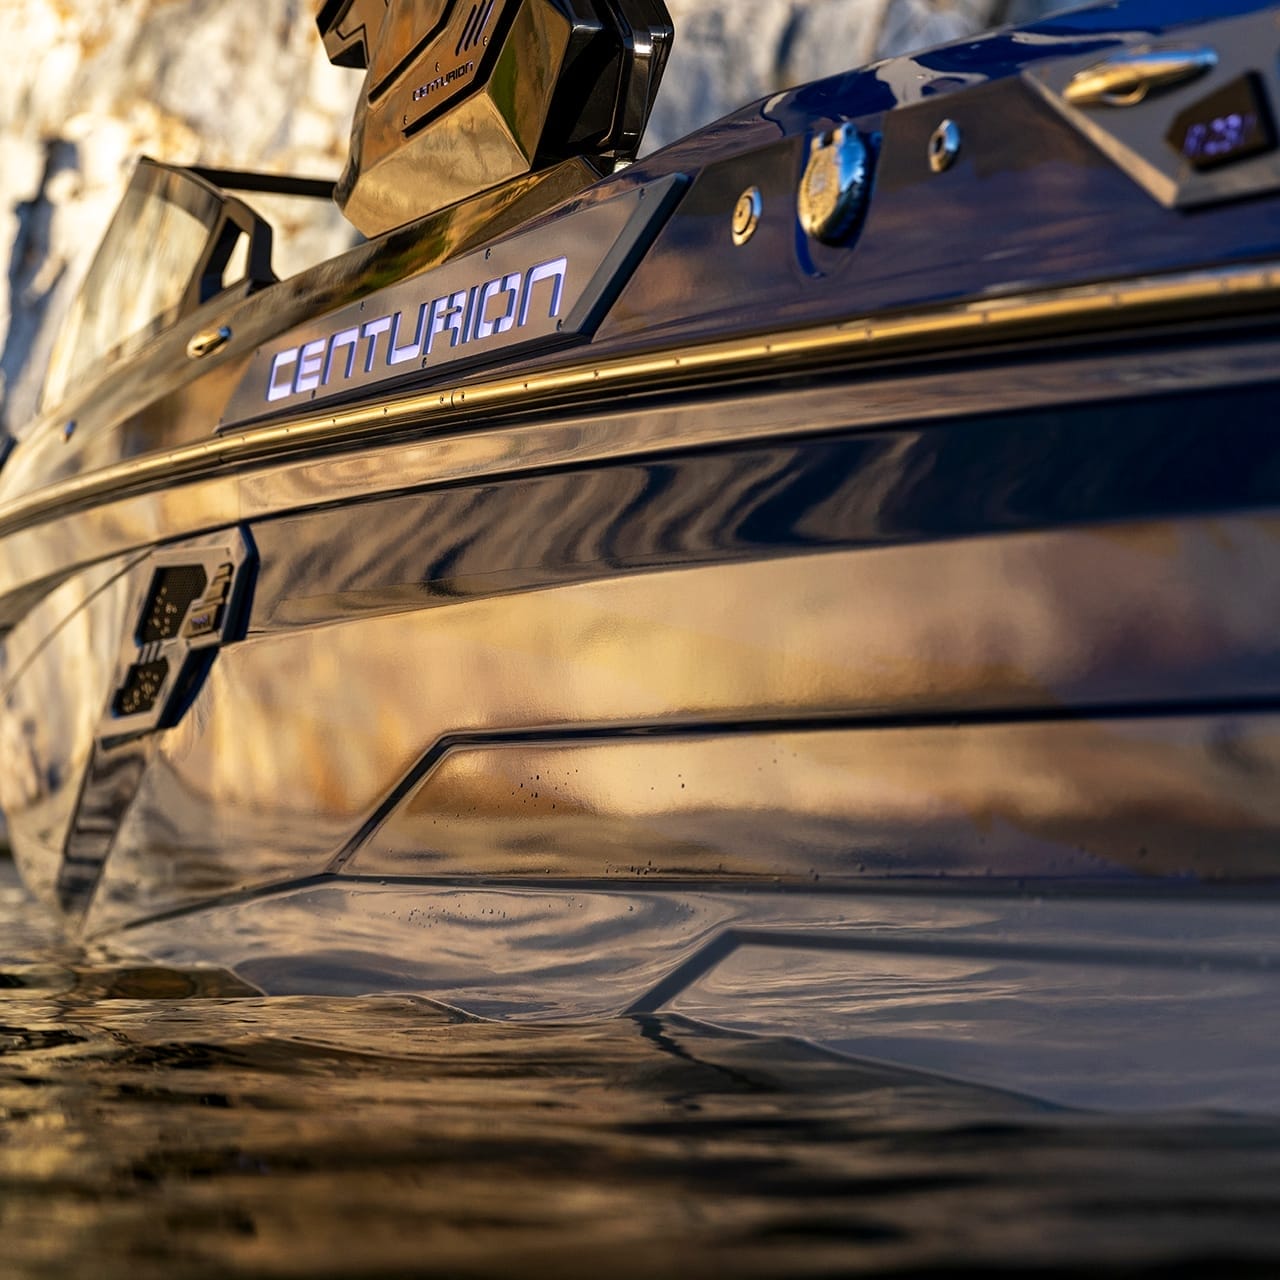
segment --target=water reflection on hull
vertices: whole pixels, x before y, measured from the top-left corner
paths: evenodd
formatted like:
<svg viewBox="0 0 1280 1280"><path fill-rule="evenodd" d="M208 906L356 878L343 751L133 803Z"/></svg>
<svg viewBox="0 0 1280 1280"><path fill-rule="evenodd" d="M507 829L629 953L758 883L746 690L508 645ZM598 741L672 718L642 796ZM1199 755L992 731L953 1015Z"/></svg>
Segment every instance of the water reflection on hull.
<svg viewBox="0 0 1280 1280"><path fill-rule="evenodd" d="M1276 1112L1280 1107L1275 1068L1280 1039L1273 1033L1277 962L1272 903L1234 895L1085 894L1030 897L1005 885L1002 892L913 891L881 880L855 893L587 885L431 887L415 882L333 880L134 929L126 943L173 965L212 959L264 990L279 993L419 991L482 1016L518 1021L591 1020L627 1012L684 1014L727 1028L801 1037L834 1050L1031 1094L1057 1104L1133 1111L1183 1107Z"/></svg>
<svg viewBox="0 0 1280 1280"><path fill-rule="evenodd" d="M100 949L86 955L46 932L0 862L0 1103L6 1122L0 1157L6 1276L88 1275L113 1280L235 1274L283 1276L520 1275L595 1277L963 1274L976 1268L1060 1277L1158 1273L1192 1256L1204 1270L1248 1277L1272 1274L1280 1243L1272 1205L1280 1185L1275 1123L1205 1115L1105 1118L1057 1110L1020 1096L832 1055L786 1037L738 1033L665 1012L553 1027L486 1022L420 996L261 995L223 970L139 967ZM891 967L883 958L862 969L866 980L883 982ZM933 961L930 977L943 980L955 961Z"/></svg>
<svg viewBox="0 0 1280 1280"><path fill-rule="evenodd" d="M0 800L25 880L81 937L135 949L133 964L217 965L266 993L426 993L471 1015L519 1019L691 1017L1091 1106L1277 1109L1275 908L1280 884L1280 502L1278 152L1249 145L1200 170L1170 149L1168 112L1198 128L1220 91L1261 93L1255 50L1274 38L1274 4L1212 15L1165 6L1213 49L1175 86L1082 116L1071 86L1103 55L1150 42L1158 18L1148 0L1130 1L786 93L582 190L583 167L431 217L291 281L192 298L130 358L79 382L9 456L0 484ZM865 208L824 232L810 217L829 161ZM150 165L158 189L200 193L219 220L234 209L201 177Z"/></svg>
<svg viewBox="0 0 1280 1280"><path fill-rule="evenodd" d="M11 632L7 758L0 785L27 878L90 936L122 935L139 954L186 965L211 959L268 992L424 991L473 1013L519 1018L605 1017L639 1007L754 1031L785 1030L824 1045L1086 1106L1276 1108L1273 1040L1232 1028L1271 1026L1277 957L1267 929L1276 864L1279 678L1272 621L1278 604L1276 442L1257 412L1267 390L1215 391L1240 410L1228 423L1187 413L1190 397L1143 399L1121 411L1091 406L842 433L806 443L745 441L558 472L388 490L374 501L297 508L297 474L253 478L254 501L283 510L244 527L243 612L180 712L153 732L118 735L98 712L134 661L130 631L156 576L151 560L122 557L62 588ZM226 535L210 533L165 553L219 559ZM798 397L776 420L779 436L806 426L815 402ZM955 922L975 910L988 924L953 956ZM1163 1067L1186 1034L1204 1049L1171 1075ZM722 411L712 400L678 412L690 432ZM1228 435L1248 467L1208 465ZM641 438L672 412L627 410ZM50 735L49 706L78 707L79 720ZM1140 440L1153 470L1118 465ZM1035 468L1016 441L1030 430L1041 440ZM581 441L613 421L604 413L577 425Z"/></svg>

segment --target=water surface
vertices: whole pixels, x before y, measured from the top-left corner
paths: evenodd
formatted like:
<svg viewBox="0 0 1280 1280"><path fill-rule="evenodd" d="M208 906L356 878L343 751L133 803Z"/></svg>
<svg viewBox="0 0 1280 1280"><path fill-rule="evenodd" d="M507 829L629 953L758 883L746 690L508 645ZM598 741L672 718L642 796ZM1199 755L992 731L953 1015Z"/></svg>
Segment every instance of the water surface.
<svg viewBox="0 0 1280 1280"><path fill-rule="evenodd" d="M533 1275L562 1277L921 1275L1162 1276L1280 1276L1280 1121L1198 1114L1113 1118L1046 1108L1026 1099L837 1058L795 1041L744 1036L672 1018L640 1017L587 1026L537 1027L483 1023L419 997L265 997L227 973L151 968L64 944L0 860L0 1269L4 1277L348 1277Z"/></svg>

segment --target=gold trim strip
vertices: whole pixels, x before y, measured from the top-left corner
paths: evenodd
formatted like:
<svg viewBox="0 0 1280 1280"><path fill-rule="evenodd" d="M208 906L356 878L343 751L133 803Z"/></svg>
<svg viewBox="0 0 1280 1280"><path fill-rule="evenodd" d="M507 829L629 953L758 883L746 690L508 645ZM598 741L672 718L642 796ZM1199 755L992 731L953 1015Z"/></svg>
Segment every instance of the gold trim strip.
<svg viewBox="0 0 1280 1280"><path fill-rule="evenodd" d="M655 353L644 357L629 356L435 389L387 401L249 427L165 452L145 455L58 482L0 507L0 536L70 509L222 470L258 465L307 446L338 442L359 432L362 443L375 433L439 419L448 420L488 409L519 406L533 398L580 392L611 393L696 374L729 376L834 356L858 361L915 349L945 349L988 339L1005 340L1023 333L1070 334L1086 327L1115 327L1141 321L1239 313L1243 305L1259 310L1280 301L1280 263L1263 263L971 302L915 314L860 319Z"/></svg>

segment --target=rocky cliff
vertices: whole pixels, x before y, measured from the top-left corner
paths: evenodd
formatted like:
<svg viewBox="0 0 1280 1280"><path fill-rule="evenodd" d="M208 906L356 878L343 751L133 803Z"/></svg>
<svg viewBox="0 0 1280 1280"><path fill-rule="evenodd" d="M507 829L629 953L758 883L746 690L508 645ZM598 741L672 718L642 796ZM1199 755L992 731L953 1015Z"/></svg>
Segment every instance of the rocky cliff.
<svg viewBox="0 0 1280 1280"><path fill-rule="evenodd" d="M9 265L0 283L0 427L18 435L32 413L58 318L76 290L138 154L178 163L200 163L332 176L341 168L360 73L331 67L324 56L307 0L223 0L215 6L199 0L24 0L20 18L6 24L6 74L0 78L0 245ZM880 56L963 36L998 21L1026 16L1049 6L1039 0L668 0L677 28L676 47L647 141L656 146L777 88L847 68ZM271 209L279 243L296 250L298 262L338 252L353 234L335 216L303 224Z"/></svg>

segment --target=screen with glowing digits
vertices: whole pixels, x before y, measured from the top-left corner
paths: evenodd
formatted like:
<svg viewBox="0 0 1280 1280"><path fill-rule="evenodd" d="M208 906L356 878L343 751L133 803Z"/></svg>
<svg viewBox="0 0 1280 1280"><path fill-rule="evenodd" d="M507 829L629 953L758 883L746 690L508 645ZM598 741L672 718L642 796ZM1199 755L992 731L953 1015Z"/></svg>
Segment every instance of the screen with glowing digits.
<svg viewBox="0 0 1280 1280"><path fill-rule="evenodd" d="M1186 161L1196 170L1206 170L1270 151L1275 147L1274 131L1262 88L1255 75L1249 74L1236 80L1182 112L1175 120L1168 136L1170 142Z"/></svg>

